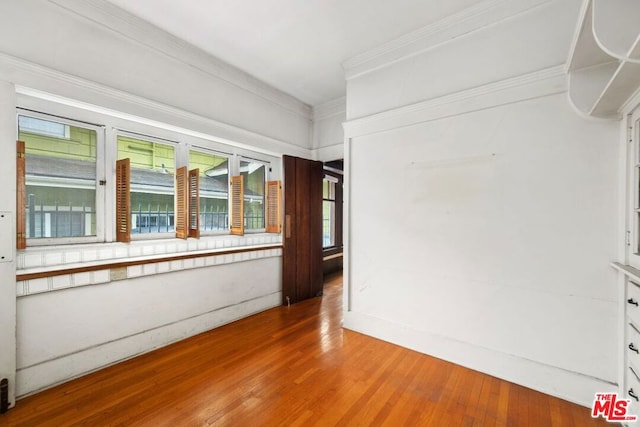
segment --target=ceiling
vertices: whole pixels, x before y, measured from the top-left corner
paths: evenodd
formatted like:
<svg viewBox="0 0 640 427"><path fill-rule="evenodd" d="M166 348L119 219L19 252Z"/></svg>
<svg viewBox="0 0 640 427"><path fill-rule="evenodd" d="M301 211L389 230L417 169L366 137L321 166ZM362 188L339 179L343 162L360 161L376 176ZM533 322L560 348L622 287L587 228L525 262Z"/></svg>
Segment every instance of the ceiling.
<svg viewBox="0 0 640 427"><path fill-rule="evenodd" d="M226 0L106 0L133 14L198 47L224 61L283 91L312 106L345 96L345 82L342 64L347 59L476 4L482 0Z"/></svg>

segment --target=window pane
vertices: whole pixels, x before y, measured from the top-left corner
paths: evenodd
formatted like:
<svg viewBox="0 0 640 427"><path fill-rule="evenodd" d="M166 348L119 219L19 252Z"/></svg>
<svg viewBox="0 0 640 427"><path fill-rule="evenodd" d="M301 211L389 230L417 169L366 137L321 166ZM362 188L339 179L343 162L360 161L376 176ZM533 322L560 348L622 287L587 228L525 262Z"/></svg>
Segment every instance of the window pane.
<svg viewBox="0 0 640 427"><path fill-rule="evenodd" d="M335 182L325 179L323 181L323 248L335 246L335 230L336 226L335 217Z"/></svg>
<svg viewBox="0 0 640 427"><path fill-rule="evenodd" d="M335 183L324 178L323 183L323 199L335 200Z"/></svg>
<svg viewBox="0 0 640 427"><path fill-rule="evenodd" d="M59 123L41 119L24 116L19 116L19 126L22 132L67 139L70 139L70 126L62 123Z"/></svg>
<svg viewBox="0 0 640 427"><path fill-rule="evenodd" d="M335 246L335 201L326 201L326 199L323 203L323 248Z"/></svg>
<svg viewBox="0 0 640 427"><path fill-rule="evenodd" d="M200 231L211 231L228 230L228 192L229 188L228 159L225 157L207 153L191 151L189 155L189 169L199 169L200 191Z"/></svg>
<svg viewBox="0 0 640 427"><path fill-rule="evenodd" d="M264 205L266 173L265 164L256 162L241 160L240 165L240 172L244 179L244 210L245 230L258 229L264 229Z"/></svg>
<svg viewBox="0 0 640 427"><path fill-rule="evenodd" d="M19 139L25 142L27 209L27 239L96 236L96 170L97 136L96 131L46 120L23 116L18 117Z"/></svg>
<svg viewBox="0 0 640 427"><path fill-rule="evenodd" d="M174 188L175 150L173 145L137 139L118 135L118 160L129 157L131 164L131 181L130 185L131 209L131 234L143 233L174 232Z"/></svg>

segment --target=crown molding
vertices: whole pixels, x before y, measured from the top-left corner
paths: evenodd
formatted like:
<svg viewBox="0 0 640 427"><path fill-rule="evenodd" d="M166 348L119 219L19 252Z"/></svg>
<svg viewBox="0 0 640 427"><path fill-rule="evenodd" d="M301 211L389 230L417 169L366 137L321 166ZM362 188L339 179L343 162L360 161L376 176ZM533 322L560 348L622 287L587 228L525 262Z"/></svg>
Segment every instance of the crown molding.
<svg viewBox="0 0 640 427"><path fill-rule="evenodd" d="M456 39L467 36L479 30L496 24L551 2L555 0L488 0L414 31L375 48L355 56L344 62L343 66L347 80L355 78L405 59L419 54Z"/></svg>
<svg viewBox="0 0 640 427"><path fill-rule="evenodd" d="M629 114L635 110L635 109L640 107L640 86L637 89L622 106L619 111L623 114L621 115Z"/></svg>
<svg viewBox="0 0 640 427"><path fill-rule="evenodd" d="M346 116L346 97L342 97L335 99L313 107L313 120L317 121L337 116Z"/></svg>
<svg viewBox="0 0 640 427"><path fill-rule="evenodd" d="M293 153L297 155L309 155L310 150L286 141L277 139L164 104L49 68L0 52L0 78L14 83L19 94L52 102L151 125L157 127L227 144L265 154L279 156L283 153ZM212 129L225 136L192 131L186 128L171 125L115 109L54 94L52 88L59 88L66 86L81 89L81 93L96 95L108 105L131 106L182 120ZM263 145L275 147L275 150L261 148Z"/></svg>
<svg viewBox="0 0 640 427"><path fill-rule="evenodd" d="M553 67L458 92L452 94L360 118L350 120L344 124L345 138L353 138L420 123L449 117L535 98L567 92L567 77L565 73L565 65L561 64Z"/></svg>
<svg viewBox="0 0 640 427"><path fill-rule="evenodd" d="M344 143L336 144L311 150L312 158L314 160L326 162L345 158L344 157Z"/></svg>
<svg viewBox="0 0 640 427"><path fill-rule="evenodd" d="M221 79L302 117L311 120L312 116L312 108L296 98L219 59L199 48L184 41L104 0L47 0L52 4L64 10L105 28L163 55L193 68L211 77Z"/></svg>

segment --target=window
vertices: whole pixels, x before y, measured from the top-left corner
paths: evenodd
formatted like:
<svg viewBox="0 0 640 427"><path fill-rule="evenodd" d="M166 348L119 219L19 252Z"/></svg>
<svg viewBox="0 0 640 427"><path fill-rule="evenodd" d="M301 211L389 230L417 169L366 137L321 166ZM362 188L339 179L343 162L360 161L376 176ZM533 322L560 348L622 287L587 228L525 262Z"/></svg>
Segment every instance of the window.
<svg viewBox="0 0 640 427"><path fill-rule="evenodd" d="M343 245L343 175L342 171L343 167L342 159L324 163L323 194L323 216L322 227L323 253L325 257L336 256L342 253Z"/></svg>
<svg viewBox="0 0 640 427"><path fill-rule="evenodd" d="M117 156L118 160L130 158L130 206L131 222L130 229L132 235L155 233L171 233L175 231L174 195L175 149L173 144L152 139L142 139L121 134L117 138Z"/></svg>
<svg viewBox="0 0 640 427"><path fill-rule="evenodd" d="M280 181L267 182L271 156L261 160L243 156L251 153L216 141L178 132L148 125L100 114L79 114L86 120L104 120L103 126L17 108L18 137L16 166L17 176L17 216L16 245L20 250L29 246L95 242L128 242L132 240L173 237L184 238L199 238L201 234L242 234L246 232L281 233ZM236 217L232 227L231 180L235 180ZM157 136L146 136L147 132Z"/></svg>
<svg viewBox="0 0 640 427"><path fill-rule="evenodd" d="M24 111L18 115L18 139L25 142L25 178L26 192L25 233L30 244L46 243L54 239L67 239L63 242L97 241L102 234L99 218L102 207L104 191L96 185L98 161L101 152L102 130L98 127Z"/></svg>
<svg viewBox="0 0 640 427"><path fill-rule="evenodd" d="M244 180L244 226L245 230L265 230L265 194L266 172L266 164L253 160L240 159L240 174Z"/></svg>
<svg viewBox="0 0 640 427"><path fill-rule="evenodd" d="M338 179L330 175L325 175L323 182L323 226L322 230L323 248L327 248L336 246L336 184L338 183Z"/></svg>
<svg viewBox="0 0 640 427"><path fill-rule="evenodd" d="M189 169L193 170L197 168L199 179L199 228L201 232L214 231L224 231L229 229L229 209L228 205L229 193L229 161L228 157L216 154L200 151L189 151Z"/></svg>

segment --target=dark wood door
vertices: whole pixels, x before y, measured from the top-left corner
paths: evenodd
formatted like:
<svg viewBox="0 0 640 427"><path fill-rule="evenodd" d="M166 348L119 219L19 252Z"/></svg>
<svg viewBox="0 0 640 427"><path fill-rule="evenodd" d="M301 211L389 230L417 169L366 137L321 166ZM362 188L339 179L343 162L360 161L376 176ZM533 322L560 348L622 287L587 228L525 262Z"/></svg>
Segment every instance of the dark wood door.
<svg viewBox="0 0 640 427"><path fill-rule="evenodd" d="M322 295L322 189L323 167L321 162L288 156L284 156L284 184L285 206L284 246L283 255L283 304L294 303L317 296Z"/></svg>

